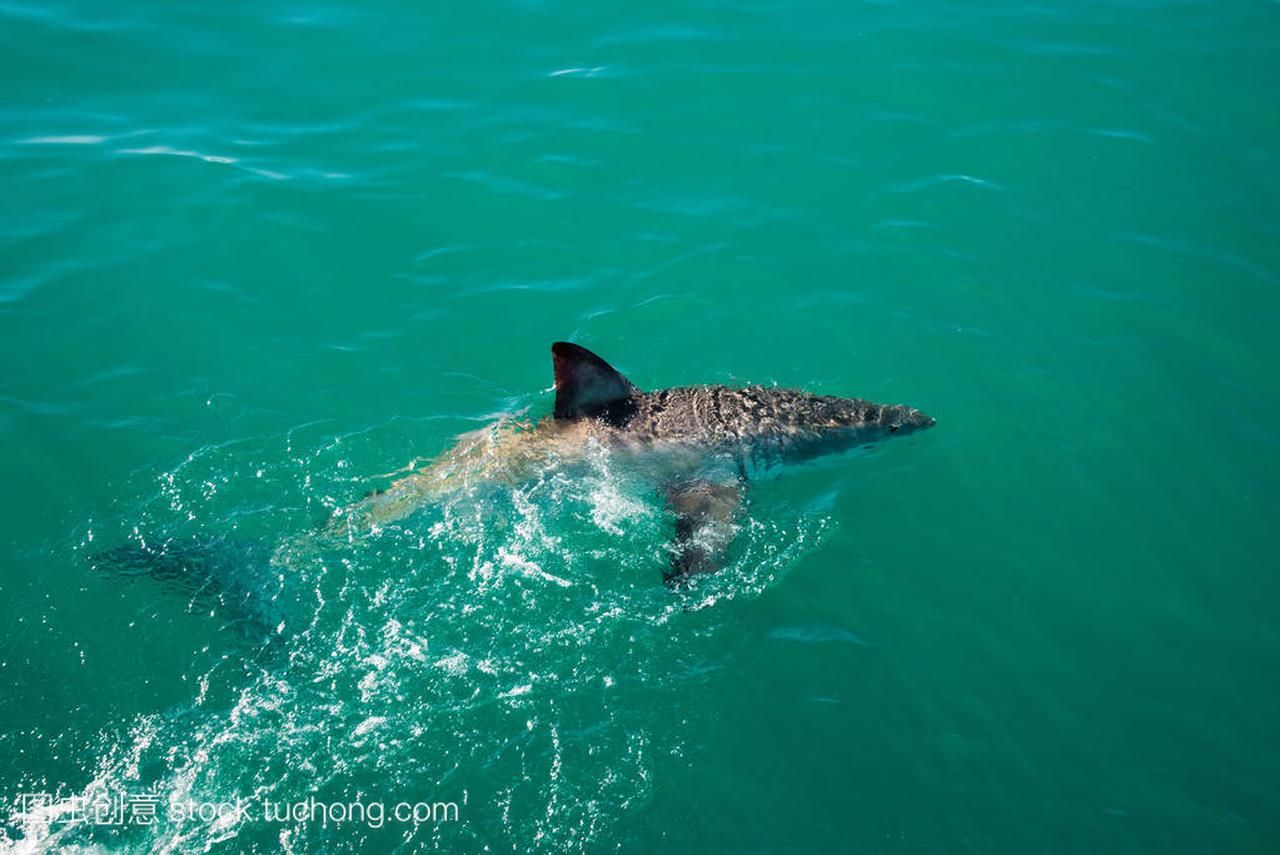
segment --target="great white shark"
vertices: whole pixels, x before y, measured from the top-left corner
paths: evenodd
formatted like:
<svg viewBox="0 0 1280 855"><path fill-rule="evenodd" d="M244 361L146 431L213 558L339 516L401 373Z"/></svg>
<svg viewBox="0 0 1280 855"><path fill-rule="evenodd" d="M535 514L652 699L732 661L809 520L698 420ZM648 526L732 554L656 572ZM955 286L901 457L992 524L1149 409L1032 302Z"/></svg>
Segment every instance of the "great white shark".
<svg viewBox="0 0 1280 855"><path fill-rule="evenodd" d="M914 407L772 387L700 385L642 391L605 360L583 347L566 341L552 344L555 397L553 413L535 423L512 417L459 437L456 445L423 468L339 511L321 528L271 545L221 536L134 541L88 556L94 569L114 575L148 575L195 597L213 598L229 608L248 632L285 626L271 606L291 577L285 572L293 553L346 542L408 517L429 504L464 492L482 500L485 488L520 487L551 472L572 477L576 467L600 460L601 455L658 487L675 521L668 566L663 579L673 589L722 566L737 527L736 521L751 481L782 466L867 446L891 436L902 436L934 426L935 419Z"/></svg>
<svg viewBox="0 0 1280 855"><path fill-rule="evenodd" d="M670 565L664 573L665 582L676 588L695 575L718 569L736 530L734 523L751 480L782 465L867 446L890 436L903 436L935 425L935 419L914 407L762 386L695 385L643 391L602 358L580 345L561 341L551 345L555 386L554 412L536 424L510 419L461 437L457 445L426 467L338 513L327 529L329 536L348 537L406 518L431 501L480 484L518 484L552 468L569 466L602 448L614 459L633 464L658 485L675 520Z"/></svg>

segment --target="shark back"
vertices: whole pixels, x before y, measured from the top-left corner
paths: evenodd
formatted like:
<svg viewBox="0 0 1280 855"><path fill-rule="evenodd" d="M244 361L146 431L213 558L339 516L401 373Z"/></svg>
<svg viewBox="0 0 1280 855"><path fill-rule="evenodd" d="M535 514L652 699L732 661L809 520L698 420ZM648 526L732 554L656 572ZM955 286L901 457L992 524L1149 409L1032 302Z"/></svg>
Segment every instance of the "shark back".
<svg viewBox="0 0 1280 855"><path fill-rule="evenodd" d="M879 404L862 399L813 394L802 390L754 386L739 388L720 386L693 386L666 389L640 395L635 406L635 415L626 426L627 433L655 441L670 440L777 457L779 462L801 460L875 441L905 429L909 430L930 424L932 420L909 407Z"/></svg>
<svg viewBox="0 0 1280 855"><path fill-rule="evenodd" d="M630 447L652 444L693 446L710 451L721 451L767 464L805 459L870 443L897 433L931 426L934 419L908 406L879 404L861 399L809 393L802 390L755 386L736 388L719 385L686 386L643 392L602 358L578 345L559 341L552 346L556 385L555 420L561 424L589 418L618 431L618 444Z"/></svg>

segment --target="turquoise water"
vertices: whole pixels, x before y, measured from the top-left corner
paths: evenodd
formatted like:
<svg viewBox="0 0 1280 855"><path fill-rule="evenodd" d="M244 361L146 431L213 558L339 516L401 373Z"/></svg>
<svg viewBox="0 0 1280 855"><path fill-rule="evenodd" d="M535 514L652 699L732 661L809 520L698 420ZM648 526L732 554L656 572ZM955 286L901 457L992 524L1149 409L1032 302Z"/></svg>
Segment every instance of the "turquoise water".
<svg viewBox="0 0 1280 855"><path fill-rule="evenodd" d="M1280 842L1277 319L1280 308L1280 7L1273 2L807 3L5 3L0 4L0 603L0 845L20 851L454 851L1275 852ZM728 568L682 596L660 585L672 523L655 492L599 459L579 478L548 476L474 504L444 503L340 549L290 547L332 513L502 414L551 409L549 342L566 337L599 351L645 388L704 382L775 384L917 405L939 418L933 431L755 485ZM122 543L221 536L285 553L277 566L231 550L206 590L91 571L89 556ZM458 817L419 822L181 821L174 804L453 801ZM69 815L75 803L147 793L161 798L154 823L111 825Z"/></svg>

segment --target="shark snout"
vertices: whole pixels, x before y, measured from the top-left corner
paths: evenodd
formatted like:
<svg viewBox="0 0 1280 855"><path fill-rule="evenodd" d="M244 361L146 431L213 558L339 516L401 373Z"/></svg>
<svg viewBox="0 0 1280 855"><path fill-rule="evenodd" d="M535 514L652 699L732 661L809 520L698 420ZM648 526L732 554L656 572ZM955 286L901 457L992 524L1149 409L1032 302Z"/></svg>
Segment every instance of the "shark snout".
<svg viewBox="0 0 1280 855"><path fill-rule="evenodd" d="M890 433L907 432L926 429L936 424L936 420L931 416L917 409L903 406L896 408L892 418L889 423L889 429Z"/></svg>

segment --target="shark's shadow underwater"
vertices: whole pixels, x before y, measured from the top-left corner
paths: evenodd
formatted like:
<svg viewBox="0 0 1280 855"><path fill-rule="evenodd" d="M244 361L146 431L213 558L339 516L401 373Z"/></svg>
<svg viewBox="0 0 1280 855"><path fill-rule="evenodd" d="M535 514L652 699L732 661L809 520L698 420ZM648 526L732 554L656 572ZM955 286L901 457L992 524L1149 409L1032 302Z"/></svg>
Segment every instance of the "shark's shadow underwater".
<svg viewBox="0 0 1280 855"><path fill-rule="evenodd" d="M323 530L306 535L320 544L340 544L401 520L432 503L463 492L479 495L487 488L515 488L554 469L570 474L599 451L657 487L675 521L664 583L677 590L696 575L716 571L724 563L750 482L784 465L866 446L891 436L901 436L933 426L934 419L915 408L771 387L704 385L642 391L599 356L576 344L559 341L551 346L556 387L553 413L535 424L509 418L467 435L432 464L336 513ZM280 575L247 573L245 564L276 565L294 540L272 551L215 538L200 543L171 541L157 545L129 544L96 554L91 563L104 573L149 574L194 596L214 594L222 603L243 604L252 602L243 580ZM247 624L270 630L275 616L245 610Z"/></svg>

